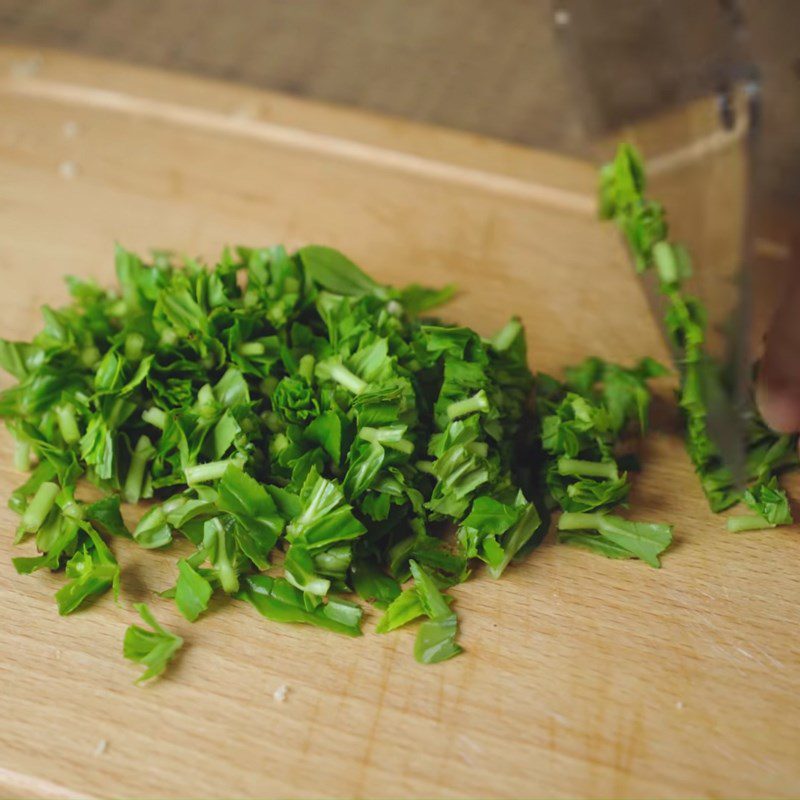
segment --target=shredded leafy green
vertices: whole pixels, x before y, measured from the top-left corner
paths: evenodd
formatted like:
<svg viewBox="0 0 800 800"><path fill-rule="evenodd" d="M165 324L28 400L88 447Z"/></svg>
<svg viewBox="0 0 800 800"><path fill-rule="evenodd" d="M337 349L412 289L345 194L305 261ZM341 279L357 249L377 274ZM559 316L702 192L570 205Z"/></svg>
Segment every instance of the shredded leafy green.
<svg viewBox="0 0 800 800"><path fill-rule="evenodd" d="M326 604L310 598L286 579L272 577L265 575L252 575L247 578L246 587L238 596L252 604L259 613L268 619L280 622L304 623L352 636L361 636L360 624L362 613L361 607L342 598L331 595Z"/></svg>
<svg viewBox="0 0 800 800"><path fill-rule="evenodd" d="M669 241L666 214L661 206L645 197L646 182L642 158L631 145L621 144L613 161L601 170L599 211L602 218L614 220L624 234L639 271L654 269L666 304L666 326L673 346L679 355L681 380L678 401L685 419L688 450L712 510L718 513L743 500L761 518L733 518L729 526L733 531L788 524L792 521L785 493L778 486L774 476L785 468L797 466L797 436L782 436L768 430L752 402L749 412L746 470L751 487L745 495L736 485L732 473L724 464L707 427L708 400L702 374L721 369L705 351L706 313L700 301L685 291L684 283L691 275L691 262L688 252L682 245Z"/></svg>
<svg viewBox="0 0 800 800"><path fill-rule="evenodd" d="M186 559L180 559L177 564L179 574L174 593L175 602L182 615L191 622L195 621L207 608L213 592L212 582ZM205 571L208 575L211 571Z"/></svg>
<svg viewBox="0 0 800 800"><path fill-rule="evenodd" d="M453 296L455 290L381 286L339 251L311 244L290 255L283 247L225 250L214 268L158 253L150 263L119 247L116 254L117 290L106 290L90 281L68 280L73 302L63 309L42 308L44 327L30 343L0 341L0 365L19 382L0 394L0 411L15 441L15 466L30 473L8 502L20 518L15 542L33 541L37 554L13 559L18 573L64 570L67 580L55 595L60 614L72 613L110 590L118 598L121 572L109 543L123 537L146 549L168 548L185 539L191 554L177 560L175 585L162 592L191 623L214 607L215 595L249 604L267 620L308 625L349 636L361 636L363 609L353 595L383 611L376 629L380 634L419 621L413 654L422 663L437 663L458 654L458 620L446 589L466 580L481 561L494 579L542 542L553 510L559 508L558 539L611 558L637 558L656 568L672 540L671 525L628 520L612 512L626 504L634 462L629 443L646 431L652 381L667 371L650 357L629 368L589 357L557 378L529 372L523 323L515 317L491 337L424 315ZM686 416L689 451L715 511L741 499L708 434L696 367L703 356L704 317L701 305L681 290L691 268L686 250L668 241L663 208L644 197L644 169L635 151L625 145L601 176L601 214L616 220L628 240L640 271L655 268L668 303L668 327L682 358L680 404ZM742 498L753 513L729 520L732 531L789 523L789 505L773 474L796 461L793 438L774 436L754 414L747 466L754 484ZM152 630L131 625L125 636L125 656L146 665L143 681L161 674L183 641L159 626L145 605L135 606ZM120 502L149 504L132 534L123 521ZM96 485L103 496L93 503L75 497L84 480Z"/></svg>
<svg viewBox="0 0 800 800"><path fill-rule="evenodd" d="M753 511L753 515L730 516L727 521L728 530L735 532L772 528L793 523L792 517L786 493L778 487L777 478L773 477L765 482L760 482L745 491L743 501L746 506Z"/></svg>
<svg viewBox="0 0 800 800"><path fill-rule="evenodd" d="M597 531L598 537L583 536L573 539L575 543L613 557L637 557L656 568L660 566L659 555L670 545L672 538L672 530L670 525L654 523L633 522L612 514L600 513L565 512L560 518L558 524L559 531Z"/></svg>
<svg viewBox="0 0 800 800"><path fill-rule="evenodd" d="M580 546L609 558L638 558L655 567L660 565L657 555L669 546L671 539L671 526L629 522L607 512L625 503L630 487L629 473L621 468L622 450L635 429L645 432L651 395L648 380L666 374L666 369L648 357L632 368L626 368L591 357L574 367L568 368L563 382L544 374L537 376L536 405L541 434L541 446L545 456L543 478L551 504L556 504L564 511L558 525L559 539L562 543ZM657 535L657 548L648 540Z"/></svg>
<svg viewBox="0 0 800 800"><path fill-rule="evenodd" d="M183 644L182 638L166 630L159 624L146 604L138 602L135 607L144 622L150 626L150 630L137 625L129 626L124 636L123 651L124 657L144 665L146 669L137 679L137 683L143 682L161 675Z"/></svg>
<svg viewBox="0 0 800 800"><path fill-rule="evenodd" d="M530 457L535 435L529 397L532 385L521 322L516 318L489 340L469 329L418 316L451 297L453 290L382 287L336 249L313 245L289 255L282 247L226 251L212 269L190 259L179 265L161 253L149 264L120 247L115 255L119 290L107 291L93 283L70 279L72 305L59 310L43 308L44 328L31 343L0 342L0 362L20 383L0 394L0 409L17 443L17 463L34 471L11 499L21 518L17 539L34 538L38 555L14 559L18 572L65 569L69 580L56 596L61 613L69 613L110 588L118 591L120 572L107 541L110 536L131 537L120 515L120 501L151 503L131 534L143 549L165 548L184 537L196 552L178 560L175 586L164 593L190 622L207 612L216 593L248 602L267 619L308 624L349 635L360 635L362 610L345 597L352 592L386 610L393 628L411 617L396 610L414 568L416 589L428 579L443 589L468 577L473 560L483 560L495 578L543 537L545 527L536 504L536 468ZM455 654L455 616L443 600L447 614L428 615L417 657L429 663ZM82 478L98 486L104 497L94 504L74 498Z"/></svg>
<svg viewBox="0 0 800 800"><path fill-rule="evenodd" d="M450 608L432 576L421 566L411 559L409 564L415 583L415 589L422 611L429 619L420 626L415 643L414 651L415 659L421 663L434 663L448 659L462 652L461 647L455 643L458 628L456 615Z"/></svg>

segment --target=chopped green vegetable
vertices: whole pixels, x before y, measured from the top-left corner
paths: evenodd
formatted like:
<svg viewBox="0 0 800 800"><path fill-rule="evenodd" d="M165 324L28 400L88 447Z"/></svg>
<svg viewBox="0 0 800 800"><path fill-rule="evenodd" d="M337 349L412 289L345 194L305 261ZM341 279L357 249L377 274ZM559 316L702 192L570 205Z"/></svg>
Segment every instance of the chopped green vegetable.
<svg viewBox="0 0 800 800"><path fill-rule="evenodd" d="M754 513L750 515L732 516L728 518L727 523L728 530L738 532L771 528L792 523L792 518L786 493L778 487L777 478L774 477L765 482L759 483L746 490L743 497L743 501Z"/></svg>
<svg viewBox="0 0 800 800"><path fill-rule="evenodd" d="M270 621L307 624L351 636L360 636L363 608L346 597L352 593L384 610L376 631L385 633L421 618L414 650L417 660L430 664L459 654L457 618L443 589L465 580L481 561L495 579L543 540L551 510L560 506L559 539L612 558L638 558L655 567L672 538L670 525L632 522L608 512L625 503L630 487L630 440L646 431L651 381L666 371L649 357L628 368L589 357L558 379L529 372L523 323L515 316L492 337L421 316L453 296L454 288L383 287L337 250L312 244L292 254L281 247L226 250L212 269L188 258L181 266L160 253L150 265L119 247L116 256L118 291L70 279L71 305L59 310L43 308L44 328L30 343L0 341L0 363L19 383L0 394L0 410L15 440L15 465L32 472L8 503L21 518L15 541L33 540L37 554L13 559L18 573L64 569L68 580L55 596L63 615L120 584L120 569L103 536L130 538L143 548L166 548L184 538L195 552L178 560L175 586L164 593L191 622L207 611L216 592L247 602ZM703 309L680 289L691 268L686 250L669 242L662 207L644 199L644 170L633 148L623 147L616 161L602 172L601 208L626 234L640 271L654 266L669 304L669 328L684 358L680 403L686 415L690 452L715 509L740 499L708 436L696 367L702 357ZM755 416L747 465L755 486L743 498L754 514L730 520L735 530L788 522L788 502L771 475L796 461L792 437L775 437ZM131 626L125 637L125 655L148 667L140 681L161 673L183 641L160 627L145 606L136 606L152 630ZM131 536L120 514L120 501L152 501ZM92 482L104 496L92 504L75 499L79 480Z"/></svg>
<svg viewBox="0 0 800 800"><path fill-rule="evenodd" d="M376 627L376 633L383 633L389 632L405 625L426 614L416 588L412 587L401 592L388 606Z"/></svg>
<svg viewBox="0 0 800 800"><path fill-rule="evenodd" d="M724 378L721 367L705 352L706 315L701 303L684 290L684 283L691 275L691 260L685 248L668 240L668 227L663 207L645 198L645 172L641 157L632 146L621 144L613 162L602 168L600 184L600 216L616 222L626 239L640 272L654 267L666 305L666 327L681 364L679 402L686 424L687 447L712 511L721 511L743 500L758 512L755 516L731 518L730 530L744 530L791 523L789 508L780 502L767 501L772 508L766 516L761 513L763 504L754 496L779 470L798 464L796 444L797 436L785 437L769 431L751 402L747 447L747 477L755 486L747 500L735 482L710 435L707 420L710 393ZM719 376L712 381L707 378L712 374Z"/></svg>
<svg viewBox="0 0 800 800"><path fill-rule="evenodd" d="M620 551L624 551L631 557L639 558L655 568L660 567L659 555L672 543L672 527L666 524L633 522L615 515L598 513L576 513L566 512L559 518L558 529L563 532L595 530L602 541L597 551L607 550L604 555L614 554L611 557L622 557ZM584 537L578 542L585 546L587 541ZM608 550L608 543L614 546Z"/></svg>
<svg viewBox="0 0 800 800"><path fill-rule="evenodd" d="M414 561L410 559L409 564L415 583L415 588L423 613L430 618L421 624L415 641L414 654L417 661L421 663L436 663L450 658L462 652L462 648L454 642L459 628L456 615L451 609L428 572Z"/></svg>
<svg viewBox="0 0 800 800"><path fill-rule="evenodd" d="M354 564L351 572L354 590L364 600L372 603L378 608L384 609L396 599L401 593L401 587L397 580L381 571L374 562L365 561Z"/></svg>
<svg viewBox="0 0 800 800"><path fill-rule="evenodd" d="M344 599L331 597L327 602L308 608L303 592L285 580L264 575L252 575L247 578L245 588L237 595L240 599L248 601L260 614L272 621L309 624L335 632L351 636L360 636L361 608L355 604L347 603Z"/></svg>
<svg viewBox="0 0 800 800"><path fill-rule="evenodd" d="M145 623L150 626L150 630L134 625L129 626L125 633L123 648L124 657L130 660L138 662L146 667L145 671L136 679L137 683L146 681L161 675L183 644L182 638L166 630L159 624L146 604L137 602L134 606Z"/></svg>
<svg viewBox="0 0 800 800"><path fill-rule="evenodd" d="M70 614L89 598L103 593L113 587L115 599L119 593L120 570L115 558L98 534L91 528L87 527L88 540L69 560L66 565L66 574L71 580L55 593L60 615Z"/></svg>
<svg viewBox="0 0 800 800"><path fill-rule="evenodd" d="M36 492L22 515L21 528L24 532L34 533L39 530L53 506L59 491L58 484L45 482L38 486Z"/></svg>
<svg viewBox="0 0 800 800"><path fill-rule="evenodd" d="M185 618L190 621L195 621L202 612L206 610L213 591L211 583L202 575L185 559L180 559L177 564L179 575L176 586L174 597L176 605Z"/></svg>
<svg viewBox="0 0 800 800"><path fill-rule="evenodd" d="M609 558L639 558L654 567L660 566L657 556L671 543L671 528L667 524L647 525L629 522L608 512L625 502L630 486L629 475L619 469L620 452L634 431L645 431L650 400L649 380L664 374L666 369L651 359L644 359L633 368L626 368L592 357L569 369L563 382L546 375L537 376L537 405L541 428L541 447L550 458L543 468L545 482L552 504L557 504L564 511L558 523L560 542L585 548Z"/></svg>

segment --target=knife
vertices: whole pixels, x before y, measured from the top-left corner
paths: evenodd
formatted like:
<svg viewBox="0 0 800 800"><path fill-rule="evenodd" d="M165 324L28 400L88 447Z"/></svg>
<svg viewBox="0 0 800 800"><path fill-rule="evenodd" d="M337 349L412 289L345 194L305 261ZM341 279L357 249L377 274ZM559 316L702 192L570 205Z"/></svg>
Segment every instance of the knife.
<svg viewBox="0 0 800 800"><path fill-rule="evenodd" d="M690 5L646 0L604 3L602 20L594 0L555 0L554 10L561 53L585 131L587 152L592 158L607 160L609 146L621 140L634 141L644 152L648 169L648 195L665 205L673 237L685 243L693 257L693 277L686 288L701 300L708 312L707 355L701 365L701 386L708 411L708 432L737 484L744 484L746 432L752 413L753 220L756 204L756 176L762 100L760 78L750 53L748 29L740 3L735 0L697 0ZM653 315L669 343L663 323L663 299L652 276L645 275L644 286Z"/></svg>

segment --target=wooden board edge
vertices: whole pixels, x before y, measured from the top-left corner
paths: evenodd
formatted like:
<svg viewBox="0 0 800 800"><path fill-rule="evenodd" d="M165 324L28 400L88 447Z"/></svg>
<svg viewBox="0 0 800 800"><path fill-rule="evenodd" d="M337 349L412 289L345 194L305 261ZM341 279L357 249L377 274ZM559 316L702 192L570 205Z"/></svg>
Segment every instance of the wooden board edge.
<svg viewBox="0 0 800 800"><path fill-rule="evenodd" d="M586 215L595 214L595 167L587 162L474 135L295 98L235 84L50 50L16 46L0 46L0 93L34 98L67 105L99 108L205 130L222 135L254 138L276 146L317 152L379 168L397 170L435 180L549 206L562 211Z"/></svg>

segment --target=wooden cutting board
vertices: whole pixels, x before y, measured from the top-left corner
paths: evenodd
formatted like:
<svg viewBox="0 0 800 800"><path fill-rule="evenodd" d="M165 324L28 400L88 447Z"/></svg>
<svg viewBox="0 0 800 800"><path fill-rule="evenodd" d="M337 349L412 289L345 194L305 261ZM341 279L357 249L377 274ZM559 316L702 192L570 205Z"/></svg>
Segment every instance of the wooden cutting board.
<svg viewBox="0 0 800 800"><path fill-rule="evenodd" d="M61 576L17 577L10 564L13 514L0 509L0 790L3 796L62 798L77 796L251 797L796 796L800 793L800 652L798 648L800 532L795 527L734 537L708 512L682 447L666 388L635 484L632 515L675 523L676 541L660 571L559 546L551 540L496 583L482 573L455 591L465 654L444 664L423 667L412 660L413 629L377 636L371 614L363 638L353 641L313 629L270 624L239 603L228 603L192 626L153 593L171 584L175 554L114 545L123 569L122 604L105 596L89 611L59 619L52 596ZM458 283L463 290L446 313L488 334L516 312L527 324L532 368L554 371L590 353L625 361L666 355L613 229L594 220L594 171L588 165L473 137L314 105L243 88L50 53L5 48L0 53L0 336L26 339L38 330L38 306L66 302L62 274L89 275L110 284L115 240L131 248L163 247L213 257L225 243L329 243L387 282ZM184 636L188 644L167 678L143 689L132 684L139 669L121 658L121 638L139 600L148 600L160 620ZM11 468L9 436L0 436L0 497L22 479ZM284 703L272 697L283 683L289 687Z"/></svg>

